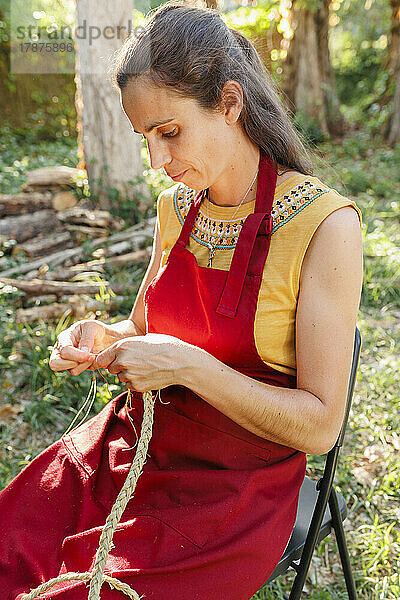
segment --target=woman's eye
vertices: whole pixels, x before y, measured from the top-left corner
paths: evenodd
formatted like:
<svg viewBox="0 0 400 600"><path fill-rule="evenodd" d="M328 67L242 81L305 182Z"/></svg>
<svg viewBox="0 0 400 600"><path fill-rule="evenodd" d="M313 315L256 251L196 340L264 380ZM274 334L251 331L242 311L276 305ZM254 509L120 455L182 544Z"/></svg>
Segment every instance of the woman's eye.
<svg viewBox="0 0 400 600"><path fill-rule="evenodd" d="M176 129L170 132L164 133L163 136L166 137L174 137L176 135L177 131Z"/></svg>

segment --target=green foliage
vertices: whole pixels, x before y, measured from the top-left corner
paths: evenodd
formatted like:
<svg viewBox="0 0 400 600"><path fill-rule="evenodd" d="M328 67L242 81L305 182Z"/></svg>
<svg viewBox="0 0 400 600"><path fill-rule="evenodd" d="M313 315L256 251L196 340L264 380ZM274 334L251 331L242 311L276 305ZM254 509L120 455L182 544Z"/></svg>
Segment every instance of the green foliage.
<svg viewBox="0 0 400 600"><path fill-rule="evenodd" d="M346 0L340 3L340 7L335 13L340 22L330 30L330 51L332 64L335 72L338 95L342 105L342 109L348 122L367 124L374 132L378 130L387 118L389 107L380 108L376 101L387 87L388 79L388 73L384 69L385 62L387 55L388 37L390 29L390 4L385 0L375 0L369 3L362 0Z"/></svg>
<svg viewBox="0 0 400 600"><path fill-rule="evenodd" d="M71 138L62 138L56 141L37 140L37 130L29 128L21 129L13 129L7 125L0 128L0 193L14 193L20 190L20 186L26 182L25 172L40 167L62 165L75 167L77 163L77 149L76 140Z"/></svg>
<svg viewBox="0 0 400 600"><path fill-rule="evenodd" d="M296 128L302 136L305 141L311 146L319 144L327 139L326 134L322 130L317 120L314 118L298 110L293 119L293 123Z"/></svg>

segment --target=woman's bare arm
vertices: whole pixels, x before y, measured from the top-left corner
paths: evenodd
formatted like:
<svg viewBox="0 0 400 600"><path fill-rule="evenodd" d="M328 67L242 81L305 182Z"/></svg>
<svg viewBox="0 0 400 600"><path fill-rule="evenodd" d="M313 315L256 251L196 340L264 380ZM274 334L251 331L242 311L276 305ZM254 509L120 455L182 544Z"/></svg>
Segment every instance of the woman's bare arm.
<svg viewBox="0 0 400 600"><path fill-rule="evenodd" d="M328 451L336 441L343 417L350 370L354 336L362 283L362 237L358 216L352 207L344 207L335 211L324 220L318 228L309 246L302 267L296 325L297 389L278 387L259 382L229 367L202 349L193 346L183 354L177 376L178 382L188 387L231 419L257 435L311 454L322 454Z"/></svg>

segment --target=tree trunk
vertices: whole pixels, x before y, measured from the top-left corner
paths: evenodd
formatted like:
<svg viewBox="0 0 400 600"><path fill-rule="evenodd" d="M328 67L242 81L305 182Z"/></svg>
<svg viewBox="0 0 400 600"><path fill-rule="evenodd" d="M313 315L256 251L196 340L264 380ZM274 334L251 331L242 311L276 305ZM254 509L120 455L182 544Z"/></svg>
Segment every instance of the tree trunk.
<svg viewBox="0 0 400 600"><path fill-rule="evenodd" d="M387 68L391 73L395 73L397 62L398 56L400 52L400 0L390 0L391 12L391 23L390 40L388 48L388 57Z"/></svg>
<svg viewBox="0 0 400 600"><path fill-rule="evenodd" d="M397 63L395 71L395 91L392 103L392 107L391 114L387 122L387 126L385 132L385 138L390 145L393 145L400 141L400 51L397 57Z"/></svg>
<svg viewBox="0 0 400 600"><path fill-rule="evenodd" d="M108 209L112 205L108 188L118 189L120 199L132 199L132 189L128 182L138 175L143 177L143 165L141 157L141 142L134 139L128 122L121 108L119 94L112 86L110 79L111 59L113 54L123 43L126 36L135 25L132 21L133 9L133 0L100 2L93 0L79 0L76 4L77 24L81 39L77 40L77 57L76 80L77 90L76 103L83 145L86 168L91 192L98 200L98 207ZM142 184L135 189L142 198L138 199L142 212L152 199L146 185Z"/></svg>
<svg viewBox="0 0 400 600"><path fill-rule="evenodd" d="M292 105L293 111L299 111L315 119L324 133L339 136L343 135L344 123L336 90L334 75L331 64L328 44L329 24L329 0L323 0L319 9L313 11L302 7L298 9L293 1L292 6L292 26L294 30L294 35L290 43L284 67L284 79L283 84L284 90Z"/></svg>
<svg viewBox="0 0 400 600"><path fill-rule="evenodd" d="M385 93L386 103L392 99L392 106L390 115L387 120L384 126L384 138L391 146L400 141L400 0L391 0L390 4L392 9L390 40L388 51L387 68L390 76ZM395 81L395 90L392 98L388 93L388 88L391 81Z"/></svg>

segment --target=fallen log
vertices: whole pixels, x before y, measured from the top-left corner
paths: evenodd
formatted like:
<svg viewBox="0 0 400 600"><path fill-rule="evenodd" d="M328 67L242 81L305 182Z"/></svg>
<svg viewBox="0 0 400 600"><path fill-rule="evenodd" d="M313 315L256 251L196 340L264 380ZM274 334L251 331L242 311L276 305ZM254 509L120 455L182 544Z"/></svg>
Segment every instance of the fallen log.
<svg viewBox="0 0 400 600"><path fill-rule="evenodd" d="M73 243L72 237L68 231L61 231L63 232L51 234L46 236L42 235L20 244L15 245L12 250L12 256L16 256L19 254L24 254L29 257L39 257L49 253L49 252L64 249L70 248Z"/></svg>
<svg viewBox="0 0 400 600"><path fill-rule="evenodd" d="M37 278L45 280L58 281L69 281L78 274L89 272L98 272L103 273L108 266L115 267L125 266L129 264L134 265L140 262L147 263L150 258L152 251L151 247L146 248L118 256L100 258L99 260L95 260L75 265L68 268L61 268L53 270L43 270L38 269L27 274L25 278L28 279Z"/></svg>
<svg viewBox="0 0 400 600"><path fill-rule="evenodd" d="M52 200L52 206L55 211L60 211L72 208L76 206L78 202L78 200L75 194L69 191L59 191L54 194Z"/></svg>
<svg viewBox="0 0 400 600"><path fill-rule="evenodd" d="M78 234L77 237L89 236L93 237L98 236L102 236L107 237L109 234L109 230L99 227L90 227L78 225L70 225L66 224L65 227L68 231Z"/></svg>
<svg viewBox="0 0 400 600"><path fill-rule="evenodd" d="M109 288L116 293L126 290L126 284L114 284L107 282L96 283L76 282L67 282L49 281L38 279L34 279L29 281L18 279L13 279L1 277L0 282L4 285L10 285L19 289L31 296L54 294L58 297L65 295L69 295L84 294L93 295L97 293L102 289L108 290Z"/></svg>
<svg viewBox="0 0 400 600"><path fill-rule="evenodd" d="M15 317L16 323L21 324L36 322L40 320L47 321L59 318L65 313L72 314L73 310L72 306L68 304L55 303L47 305L34 307L25 309L17 309Z"/></svg>
<svg viewBox="0 0 400 600"><path fill-rule="evenodd" d="M4 277L17 274L24 274L36 269L38 269L45 265L49 265L56 266L64 263L68 260L73 259L75 262L80 260L84 252L83 248L71 248L63 251L59 251L49 256L40 258L35 261L30 261L21 265L0 272L3 278Z"/></svg>
<svg viewBox="0 0 400 600"><path fill-rule="evenodd" d="M74 224L105 228L120 231L125 224L122 218L111 215L108 211L100 210L89 210L78 206L73 208L62 211L59 211L57 215L60 221Z"/></svg>
<svg viewBox="0 0 400 600"><path fill-rule="evenodd" d="M113 234L109 237L108 242L113 243L130 239L137 234L143 234L146 238L153 237L156 219L157 218L153 217L146 220L122 231L118 233Z"/></svg>
<svg viewBox="0 0 400 600"><path fill-rule="evenodd" d="M62 165L60 166L46 167L40 168L27 172L27 182L22 186L22 190L27 190L31 191L40 188L51 188L67 186L74 187L76 179L82 174L82 170Z"/></svg>
<svg viewBox="0 0 400 600"><path fill-rule="evenodd" d="M17 194L0 194L0 216L12 216L25 214L40 210L53 208L52 199L52 193L48 192L19 193Z"/></svg>
<svg viewBox="0 0 400 600"><path fill-rule="evenodd" d="M41 268L45 265L53 266L64 265L68 263L75 264L80 260L84 253L84 248L78 247L54 253L47 257L43 257L35 261L31 261L22 265L16 266L1 272L1 276L6 277L13 275L28 273ZM156 219L154 217L142 223L137 224L122 232L113 234L107 238L100 238L88 244L88 250L91 251L102 246L107 242L116 242L131 238L136 238L138 245L149 240L153 235L154 224Z"/></svg>
<svg viewBox="0 0 400 600"><path fill-rule="evenodd" d="M34 212L35 213L7 217L0 220L0 235L1 235L9 239L14 239L18 242L23 242L34 237L43 232L54 231L59 224L56 211L47 209Z"/></svg>
<svg viewBox="0 0 400 600"><path fill-rule="evenodd" d="M105 246L96 250L93 254L96 258L105 257L110 257L123 254L132 249L133 246L135 246L136 238L131 238L130 240L122 241L110 246Z"/></svg>
<svg viewBox="0 0 400 600"><path fill-rule="evenodd" d="M85 317L89 312L108 311L117 309L126 301L126 297L122 296L111 297L109 302L105 303L94 299L83 299L74 296L65 300L64 296L61 303L54 302L50 304L23 309L16 310L16 322L22 324L35 322L41 320L47 321L60 318L65 313L73 315L74 318L79 320Z"/></svg>
<svg viewBox="0 0 400 600"><path fill-rule="evenodd" d="M104 265L99 265L94 267L83 269L75 269L75 265L67 268L61 268L53 270L47 269L45 273L43 269L37 269L27 273L24 278L26 280L39 279L47 281L71 281L76 275L86 273L93 275L94 274L98 274L100 275L104 273ZM93 262L99 262L98 260Z"/></svg>

